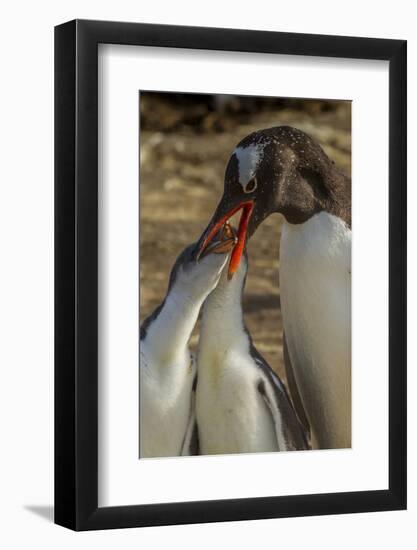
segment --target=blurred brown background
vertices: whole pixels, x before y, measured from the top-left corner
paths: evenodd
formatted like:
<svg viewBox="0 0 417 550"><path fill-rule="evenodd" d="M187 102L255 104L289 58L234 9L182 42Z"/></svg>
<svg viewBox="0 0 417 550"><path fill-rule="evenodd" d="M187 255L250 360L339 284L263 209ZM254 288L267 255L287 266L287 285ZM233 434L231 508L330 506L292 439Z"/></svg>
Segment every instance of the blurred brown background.
<svg viewBox="0 0 417 550"><path fill-rule="evenodd" d="M317 139L329 156L350 176L351 169L351 102L345 101L246 97L167 93L141 92L140 97L140 320L142 322L164 298L171 268L177 256L186 245L196 241L207 224L222 194L224 172L229 158L235 146L241 139L254 130L285 124L299 128ZM245 320L257 347L277 373L285 380L282 355L282 324L280 311L278 250L281 216L273 215L260 226L248 246L250 266L244 298ZM198 337L198 324L190 345L195 349Z"/></svg>

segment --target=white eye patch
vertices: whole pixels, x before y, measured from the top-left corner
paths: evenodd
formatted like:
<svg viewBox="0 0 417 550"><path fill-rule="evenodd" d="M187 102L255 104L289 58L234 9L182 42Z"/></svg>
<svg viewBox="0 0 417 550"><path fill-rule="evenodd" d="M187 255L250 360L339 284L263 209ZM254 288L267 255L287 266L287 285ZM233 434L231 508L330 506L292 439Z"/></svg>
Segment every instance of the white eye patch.
<svg viewBox="0 0 417 550"><path fill-rule="evenodd" d="M253 192L256 188L256 182L252 181L255 176L256 172L263 157L264 151L264 144L252 144L245 147L237 147L234 152L238 161L238 167L239 181L245 193Z"/></svg>

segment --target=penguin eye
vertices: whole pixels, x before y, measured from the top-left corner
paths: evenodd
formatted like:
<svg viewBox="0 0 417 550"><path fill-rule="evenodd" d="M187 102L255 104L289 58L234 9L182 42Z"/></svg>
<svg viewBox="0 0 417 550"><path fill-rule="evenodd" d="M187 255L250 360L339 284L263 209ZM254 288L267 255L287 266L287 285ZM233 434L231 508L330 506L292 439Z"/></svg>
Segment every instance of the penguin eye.
<svg viewBox="0 0 417 550"><path fill-rule="evenodd" d="M246 185L243 189L245 193L251 193L256 190L257 186L257 181L256 177L253 177Z"/></svg>

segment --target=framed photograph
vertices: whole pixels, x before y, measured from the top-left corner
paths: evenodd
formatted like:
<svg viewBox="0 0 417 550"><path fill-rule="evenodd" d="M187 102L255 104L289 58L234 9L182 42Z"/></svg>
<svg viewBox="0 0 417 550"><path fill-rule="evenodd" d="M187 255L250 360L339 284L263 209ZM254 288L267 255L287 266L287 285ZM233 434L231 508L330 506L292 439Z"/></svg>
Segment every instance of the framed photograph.
<svg viewBox="0 0 417 550"><path fill-rule="evenodd" d="M76 530L84 530L406 509L406 41L394 40L76 20L55 28L55 268L55 523Z"/></svg>

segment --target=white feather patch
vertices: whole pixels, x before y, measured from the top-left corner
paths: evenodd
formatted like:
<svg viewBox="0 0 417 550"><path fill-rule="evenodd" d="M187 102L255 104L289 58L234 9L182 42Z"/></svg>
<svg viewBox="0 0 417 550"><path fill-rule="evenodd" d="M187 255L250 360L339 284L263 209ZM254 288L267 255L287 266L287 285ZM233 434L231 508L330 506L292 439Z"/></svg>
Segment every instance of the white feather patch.
<svg viewBox="0 0 417 550"><path fill-rule="evenodd" d="M341 219L323 212L314 216L306 223L297 225L283 224L280 249L280 275L281 301L284 329L292 365L302 399L312 427L314 437L319 441L322 448L350 448L351 412L351 231Z"/></svg>
<svg viewBox="0 0 417 550"><path fill-rule="evenodd" d="M257 168L262 160L264 152L264 144L252 144L246 147L237 147L234 152L237 158L238 162L239 181L244 189L251 179L255 176Z"/></svg>

